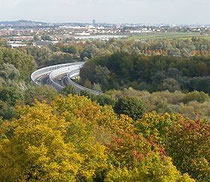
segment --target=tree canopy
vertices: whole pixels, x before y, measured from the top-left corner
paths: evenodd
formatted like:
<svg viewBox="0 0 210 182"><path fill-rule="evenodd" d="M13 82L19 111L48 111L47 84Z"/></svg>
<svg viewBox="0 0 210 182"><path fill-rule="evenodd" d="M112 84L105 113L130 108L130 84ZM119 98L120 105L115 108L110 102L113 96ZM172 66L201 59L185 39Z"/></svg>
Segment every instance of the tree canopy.
<svg viewBox="0 0 210 182"><path fill-rule="evenodd" d="M43 103L37 101L33 106L26 106L18 107L18 117L10 122L4 121L0 126L0 180L3 181L98 181L130 181L135 180L140 182L147 181L158 181L163 182L168 180L176 182L194 182L187 174L182 175L172 163L170 158L165 155L163 148L152 143L140 133L137 133L132 119L125 115L118 117L109 106L100 106L85 97L76 95L74 96L70 95L67 97L59 97L55 99L50 103L43 102Z"/></svg>

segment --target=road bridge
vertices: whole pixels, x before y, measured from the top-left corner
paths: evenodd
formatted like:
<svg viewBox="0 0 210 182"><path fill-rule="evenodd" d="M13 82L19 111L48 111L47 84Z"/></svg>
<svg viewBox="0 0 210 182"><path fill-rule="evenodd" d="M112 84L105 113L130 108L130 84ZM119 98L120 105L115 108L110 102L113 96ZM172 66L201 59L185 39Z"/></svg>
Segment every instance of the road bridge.
<svg viewBox="0 0 210 182"><path fill-rule="evenodd" d="M31 79L33 82L35 84L39 86L44 85L49 85L56 89L58 91L62 90L65 86L64 83L68 85L70 85L74 87L79 94L82 91L86 91L92 93L90 94L100 95L103 93L102 92L87 88L74 82L73 79L74 78L79 76L81 67L83 67L84 63L85 62L75 62L73 63L62 64L51 66L45 67L38 70L37 70L31 74Z"/></svg>

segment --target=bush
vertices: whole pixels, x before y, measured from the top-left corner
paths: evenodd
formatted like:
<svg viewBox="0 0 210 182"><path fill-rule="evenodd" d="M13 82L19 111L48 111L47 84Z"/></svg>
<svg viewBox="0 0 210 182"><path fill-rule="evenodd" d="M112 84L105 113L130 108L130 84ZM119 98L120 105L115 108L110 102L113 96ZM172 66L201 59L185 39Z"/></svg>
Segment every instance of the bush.
<svg viewBox="0 0 210 182"><path fill-rule="evenodd" d="M202 103L209 100L209 98L208 94L207 94L203 92L194 91L194 92L187 93L183 100L184 103L188 103L192 101L196 101Z"/></svg>

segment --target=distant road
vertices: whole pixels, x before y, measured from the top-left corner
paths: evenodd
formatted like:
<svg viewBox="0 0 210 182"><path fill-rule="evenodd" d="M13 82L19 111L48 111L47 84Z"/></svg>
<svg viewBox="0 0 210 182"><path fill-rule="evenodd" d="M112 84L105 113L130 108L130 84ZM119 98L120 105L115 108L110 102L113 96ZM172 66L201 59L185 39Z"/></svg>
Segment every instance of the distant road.
<svg viewBox="0 0 210 182"><path fill-rule="evenodd" d="M74 87L79 94L82 91L87 91L93 94L97 95L101 95L103 93L102 92L90 89L82 86L74 82L72 79L79 76L80 72L80 68L84 65L84 62L75 62L73 63L62 64L46 67L42 68L38 70L37 70L31 74L31 79L33 82L35 84L39 86L44 85L49 85L56 89L58 91L62 90L65 86L70 85Z"/></svg>

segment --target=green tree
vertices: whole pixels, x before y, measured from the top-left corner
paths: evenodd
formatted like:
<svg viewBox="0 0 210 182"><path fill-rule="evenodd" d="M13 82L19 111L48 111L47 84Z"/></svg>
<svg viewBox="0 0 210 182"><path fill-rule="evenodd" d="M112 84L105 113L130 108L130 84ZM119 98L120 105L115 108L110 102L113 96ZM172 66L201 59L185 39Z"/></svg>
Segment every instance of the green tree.
<svg viewBox="0 0 210 182"><path fill-rule="evenodd" d="M29 105L30 105L34 104L36 100L37 100L41 102L42 101L47 101L45 102L49 103L58 96L58 94L56 90L54 88L46 86L41 86L43 87L31 87L26 90L25 89L24 96L24 102Z"/></svg>
<svg viewBox="0 0 210 182"><path fill-rule="evenodd" d="M119 99L116 104L114 108L115 112L118 114L125 114L129 116L135 120L140 119L143 115L146 110L146 109L142 101L137 98L133 97L123 97Z"/></svg>
<svg viewBox="0 0 210 182"><path fill-rule="evenodd" d="M77 50L75 46L69 45L71 46L66 46L62 47L62 51L66 53L75 54L77 53Z"/></svg>
<svg viewBox="0 0 210 182"><path fill-rule="evenodd" d="M11 106L6 102L0 101L0 117L5 120L9 120L16 117L17 116L17 112L15 108L16 107Z"/></svg>
<svg viewBox="0 0 210 182"><path fill-rule="evenodd" d="M19 101L23 100L23 95L21 91L13 87L4 87L6 88L1 88L0 91L0 100L1 100L8 103L9 105L13 106Z"/></svg>
<svg viewBox="0 0 210 182"><path fill-rule="evenodd" d="M40 41L40 37L38 35L34 35L33 37L34 41Z"/></svg>
<svg viewBox="0 0 210 182"><path fill-rule="evenodd" d="M42 35L41 38L42 40L47 41L51 41L51 37L48 35Z"/></svg>
<svg viewBox="0 0 210 182"><path fill-rule="evenodd" d="M0 63L4 63L12 65L20 72L21 78L25 78L24 79L28 78L29 74L33 72L35 68L35 62L31 56L27 54L23 51L17 50L19 49L14 49L2 47L0 47Z"/></svg>
<svg viewBox="0 0 210 182"><path fill-rule="evenodd" d="M75 88L76 87L74 87L70 85L67 86L60 91L60 93L66 96L68 96L70 94L74 95L78 93L77 92Z"/></svg>
<svg viewBox="0 0 210 182"><path fill-rule="evenodd" d="M47 65L49 60L50 60L52 54L53 54L51 50L47 47L41 47L43 48L35 47L26 47L26 49L27 53L33 57L38 67L42 67Z"/></svg>

